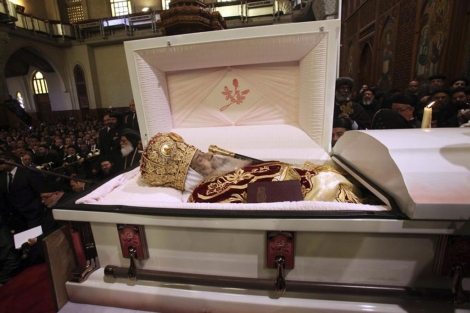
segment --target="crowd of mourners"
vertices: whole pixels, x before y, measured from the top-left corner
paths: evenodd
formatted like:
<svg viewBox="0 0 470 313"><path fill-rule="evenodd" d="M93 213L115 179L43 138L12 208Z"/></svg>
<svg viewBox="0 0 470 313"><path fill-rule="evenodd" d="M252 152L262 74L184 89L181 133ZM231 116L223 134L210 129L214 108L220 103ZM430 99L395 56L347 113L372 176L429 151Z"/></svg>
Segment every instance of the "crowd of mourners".
<svg viewBox="0 0 470 313"><path fill-rule="evenodd" d="M339 138L348 130L367 129L389 129L422 128L423 113L428 106L432 111L431 127L470 127L470 92L469 79L462 77L456 78L448 82L446 76L439 74L429 76L427 83L416 80L410 81L406 90L393 89L385 92L376 87L370 87L363 84L359 90L354 91L354 81L348 77L340 77L336 81L334 120L332 134L332 145L334 146Z"/></svg>
<svg viewBox="0 0 470 313"><path fill-rule="evenodd" d="M139 165L142 148L138 122L135 112L135 103L131 101L128 111L124 112L111 109L105 113L102 121L87 116L82 122L72 117L50 124L42 123L36 127L30 127L25 123L20 123L18 128L0 129L0 284L4 284L23 269L32 265L44 262L44 252L40 243L43 238L61 226L53 217L51 209L59 202L87 189L91 186ZM14 234L41 226L43 234L30 239L19 248L14 246Z"/></svg>

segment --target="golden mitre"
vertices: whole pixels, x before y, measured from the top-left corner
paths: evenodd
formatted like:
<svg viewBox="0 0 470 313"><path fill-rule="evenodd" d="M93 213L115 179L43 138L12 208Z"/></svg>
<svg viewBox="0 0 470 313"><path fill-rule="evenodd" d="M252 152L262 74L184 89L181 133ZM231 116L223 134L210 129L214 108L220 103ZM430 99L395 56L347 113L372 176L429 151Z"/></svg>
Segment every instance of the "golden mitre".
<svg viewBox="0 0 470 313"><path fill-rule="evenodd" d="M184 190L184 185L191 161L197 149L193 146L186 144L180 135L171 133L160 133L152 137L144 151L141 158L140 170L142 179L147 183L153 186L172 187L180 190Z"/></svg>

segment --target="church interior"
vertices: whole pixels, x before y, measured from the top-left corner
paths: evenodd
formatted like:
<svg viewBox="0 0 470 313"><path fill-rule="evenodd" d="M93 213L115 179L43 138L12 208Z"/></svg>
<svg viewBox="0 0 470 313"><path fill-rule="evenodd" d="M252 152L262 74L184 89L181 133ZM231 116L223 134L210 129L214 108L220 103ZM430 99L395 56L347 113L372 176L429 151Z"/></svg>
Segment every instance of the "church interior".
<svg viewBox="0 0 470 313"><path fill-rule="evenodd" d="M460 192L470 169L461 156L469 151L464 128L445 136L453 137L442 147L442 137L426 139L425 134L397 132L402 146L385 134L347 133L350 142L331 147L331 125L337 77L351 77L351 92L356 96L364 84L384 94L404 93L412 81L427 89L433 76L444 76L446 88L454 78L470 77L470 1L459 0L0 0L0 119L0 129L32 129L69 121L97 123L117 112L129 115L131 102L140 122L139 151L143 159L159 153L174 156L184 138L196 147L225 146L243 160L254 151L254 157L268 161L274 150L282 161L294 164L305 155L326 164L307 170L335 172L327 167L334 161L373 195L371 203L347 202L337 206L320 204L316 214L305 213L315 204L277 205L271 214L264 207L248 204L249 212L229 212L227 202L218 207L196 203L197 213L187 213L194 195L172 191L158 198L133 170L94 186L104 194L71 197L53 216L70 222L44 242L47 263L26 269L9 283L0 286L1 312L81 312L278 312L461 312L470 312L468 295L470 268L459 260L468 258L470 247L468 217L468 196ZM221 86L227 104L222 108L195 106L222 94L200 91ZM146 150L146 144L156 142L154 134L176 130L157 152ZM143 251L124 246L122 237L131 234ZM242 111L240 105L248 94L252 100L257 109ZM352 191L341 188L342 199L354 198ZM427 147L412 155L405 154L421 143ZM440 189L431 184L458 177ZM13 99L22 107L15 111L7 104ZM81 239L84 251L72 251ZM389 197L389 188L396 192L400 200ZM379 183L369 180L367 174L379 176ZM359 209L353 205L370 205L370 211ZM153 202L168 206L149 209ZM428 153L430 161L422 162L422 153ZM149 252L161 252L156 259L148 256ZM272 105L265 98L286 103ZM447 200L448 213L440 213ZM76 237L67 228L78 229ZM167 190L167 185L150 185ZM364 157L364 150L376 159ZM450 200L452 191L459 195ZM295 98L295 108L289 98ZM134 204L140 200L147 205Z"/></svg>

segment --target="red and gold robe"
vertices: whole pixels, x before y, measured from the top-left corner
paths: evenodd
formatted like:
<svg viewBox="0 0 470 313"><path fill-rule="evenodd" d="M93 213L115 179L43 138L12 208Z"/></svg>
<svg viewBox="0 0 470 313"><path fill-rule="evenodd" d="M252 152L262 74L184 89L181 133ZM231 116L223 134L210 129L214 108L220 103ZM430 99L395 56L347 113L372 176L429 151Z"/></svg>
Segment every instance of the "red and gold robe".
<svg viewBox="0 0 470 313"><path fill-rule="evenodd" d="M249 183L258 182L300 180L302 193L304 200L315 201L331 201L351 203L361 203L360 196L360 190L350 182L334 168L327 166L314 166L311 164L307 164L302 168L276 161L270 161L244 167L221 176L205 178L194 190L187 202L230 203L247 203L247 189Z"/></svg>

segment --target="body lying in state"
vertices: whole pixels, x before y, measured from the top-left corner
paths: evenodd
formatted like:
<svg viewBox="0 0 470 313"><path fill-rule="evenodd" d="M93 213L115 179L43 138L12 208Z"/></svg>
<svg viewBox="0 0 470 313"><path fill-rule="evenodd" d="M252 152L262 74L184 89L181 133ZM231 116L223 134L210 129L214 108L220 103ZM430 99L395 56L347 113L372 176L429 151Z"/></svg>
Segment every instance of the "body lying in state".
<svg viewBox="0 0 470 313"><path fill-rule="evenodd" d="M162 133L153 137L149 142L142 156L141 167L141 177L147 183L153 186L171 187L180 190L193 192L187 202L234 203L246 203L248 184L256 182L299 180L304 200L317 201L327 201L353 203L361 203L361 195L360 190L335 169L328 166L316 166L307 163L302 168L281 162L275 161L262 162L254 164L250 161L215 155L209 152L202 152L193 146L186 144L180 136L174 133Z"/></svg>

